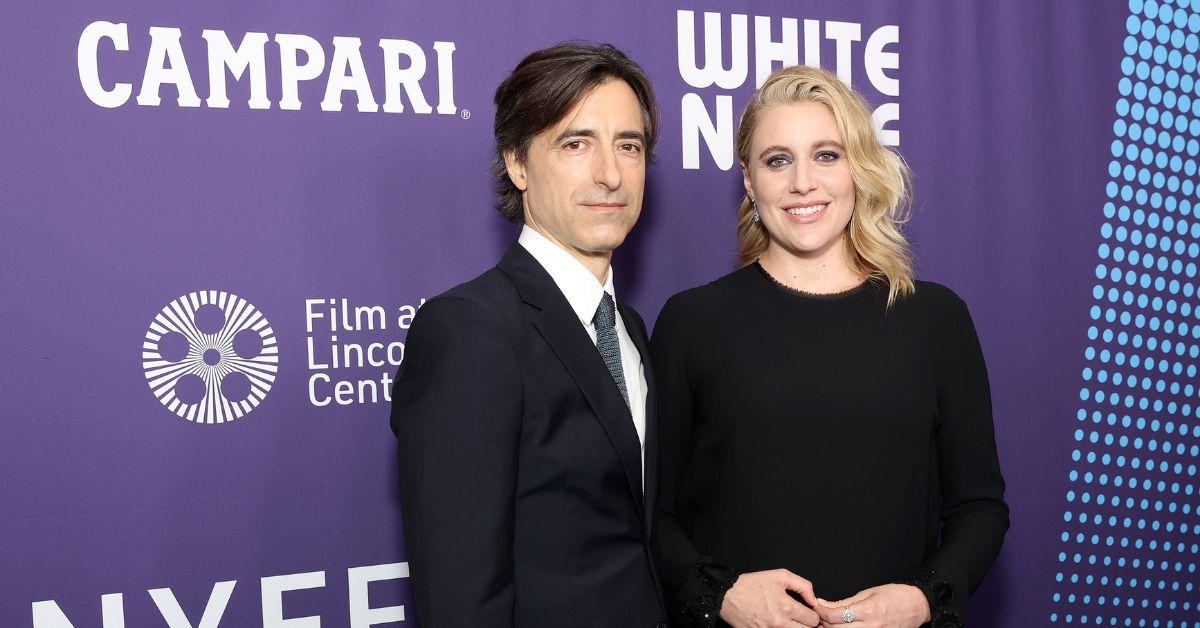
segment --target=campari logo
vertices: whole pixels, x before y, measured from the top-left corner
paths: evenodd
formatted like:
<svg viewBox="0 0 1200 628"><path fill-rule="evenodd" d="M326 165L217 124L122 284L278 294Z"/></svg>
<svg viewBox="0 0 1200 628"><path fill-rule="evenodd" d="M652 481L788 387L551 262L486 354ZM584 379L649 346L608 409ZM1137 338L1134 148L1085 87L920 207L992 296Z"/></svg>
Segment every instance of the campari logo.
<svg viewBox="0 0 1200 628"><path fill-rule="evenodd" d="M158 313L147 331L142 350L143 367L151 391L166 408L180 417L196 423L223 423L242 417L259 405L271 389L278 369L278 349L274 332L266 318L249 302L233 294L211 290L190 293L171 302Z"/></svg>

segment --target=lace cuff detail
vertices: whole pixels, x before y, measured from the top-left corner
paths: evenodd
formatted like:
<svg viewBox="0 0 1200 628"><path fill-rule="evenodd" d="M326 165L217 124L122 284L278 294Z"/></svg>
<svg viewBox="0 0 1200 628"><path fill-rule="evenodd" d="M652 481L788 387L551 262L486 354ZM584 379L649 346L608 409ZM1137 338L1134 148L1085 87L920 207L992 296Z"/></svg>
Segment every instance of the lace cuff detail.
<svg viewBox="0 0 1200 628"><path fill-rule="evenodd" d="M708 628L719 625L719 612L726 592L733 586L739 575L734 570L716 563L709 557L699 559L694 566L690 575L695 580L697 593L685 603L682 612L685 626Z"/></svg>
<svg viewBox="0 0 1200 628"><path fill-rule="evenodd" d="M925 596L930 608L931 620L922 626L932 628L962 628L963 622L954 607L954 591L950 583L941 578L933 568L925 567L898 583L917 587Z"/></svg>

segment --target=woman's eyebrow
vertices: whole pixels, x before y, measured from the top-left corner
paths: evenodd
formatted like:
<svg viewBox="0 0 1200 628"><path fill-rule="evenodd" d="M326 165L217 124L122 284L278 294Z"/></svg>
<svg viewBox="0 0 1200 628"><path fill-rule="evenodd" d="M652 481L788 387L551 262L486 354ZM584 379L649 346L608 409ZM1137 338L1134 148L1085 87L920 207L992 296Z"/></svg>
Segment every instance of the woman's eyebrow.
<svg viewBox="0 0 1200 628"><path fill-rule="evenodd" d="M780 152L791 153L790 149L781 145L773 145L767 147L761 152L759 157L760 159L764 157L769 153L774 152Z"/></svg>

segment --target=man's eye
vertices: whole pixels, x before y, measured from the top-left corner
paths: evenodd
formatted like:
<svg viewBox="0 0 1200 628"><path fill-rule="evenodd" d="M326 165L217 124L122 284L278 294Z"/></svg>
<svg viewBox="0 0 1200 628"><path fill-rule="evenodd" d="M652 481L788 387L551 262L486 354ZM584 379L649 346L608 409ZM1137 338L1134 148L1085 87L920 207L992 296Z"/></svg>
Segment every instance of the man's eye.
<svg viewBox="0 0 1200 628"><path fill-rule="evenodd" d="M575 140L565 144L564 147L569 150L579 150L583 145L581 141Z"/></svg>
<svg viewBox="0 0 1200 628"><path fill-rule="evenodd" d="M634 153L641 153L641 145L634 143L628 143L621 145L621 149L627 152Z"/></svg>

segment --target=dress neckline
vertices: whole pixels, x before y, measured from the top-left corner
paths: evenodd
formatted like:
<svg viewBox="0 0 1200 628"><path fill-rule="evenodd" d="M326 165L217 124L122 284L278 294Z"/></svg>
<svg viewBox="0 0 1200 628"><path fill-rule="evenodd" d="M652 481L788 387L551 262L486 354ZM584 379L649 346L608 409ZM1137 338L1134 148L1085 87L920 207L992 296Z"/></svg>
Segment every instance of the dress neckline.
<svg viewBox="0 0 1200 628"><path fill-rule="evenodd" d="M809 299L820 300L836 300L851 296L860 292L870 283L870 278L866 279L857 285L842 291L831 293L816 293L800 290L787 285L780 281L768 272L757 259L753 264L761 275L770 283L782 290L792 295Z"/></svg>

